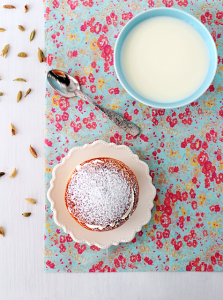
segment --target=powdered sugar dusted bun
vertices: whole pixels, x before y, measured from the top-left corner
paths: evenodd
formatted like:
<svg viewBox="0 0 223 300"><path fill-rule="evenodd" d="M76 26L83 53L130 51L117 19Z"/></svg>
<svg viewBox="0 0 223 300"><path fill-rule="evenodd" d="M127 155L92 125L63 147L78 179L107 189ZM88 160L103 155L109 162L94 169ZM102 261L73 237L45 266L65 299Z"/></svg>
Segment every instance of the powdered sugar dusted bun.
<svg viewBox="0 0 223 300"><path fill-rule="evenodd" d="M129 219L136 208L138 201L139 189L137 180L133 172L122 162L112 158L101 157L86 161L77 166L72 173L67 183L65 195L65 202L68 210L72 217L84 227L89 230L98 231L105 231L114 229L120 226Z"/></svg>

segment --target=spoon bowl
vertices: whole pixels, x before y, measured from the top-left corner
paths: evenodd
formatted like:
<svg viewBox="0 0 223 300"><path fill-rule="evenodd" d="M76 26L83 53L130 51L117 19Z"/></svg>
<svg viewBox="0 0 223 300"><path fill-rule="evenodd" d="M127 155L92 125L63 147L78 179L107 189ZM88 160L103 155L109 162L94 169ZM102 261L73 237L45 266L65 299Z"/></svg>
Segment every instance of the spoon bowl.
<svg viewBox="0 0 223 300"><path fill-rule="evenodd" d="M80 90L80 86L78 82L74 77L63 71L59 70L50 70L47 74L47 79L50 85L56 92L62 96L69 98L75 97L77 96L86 101L90 103L96 107L100 110L111 120L118 126L133 136L137 136L140 132L139 127L134 124L126 119L122 116L113 111L103 107L94 100L90 98L86 95Z"/></svg>

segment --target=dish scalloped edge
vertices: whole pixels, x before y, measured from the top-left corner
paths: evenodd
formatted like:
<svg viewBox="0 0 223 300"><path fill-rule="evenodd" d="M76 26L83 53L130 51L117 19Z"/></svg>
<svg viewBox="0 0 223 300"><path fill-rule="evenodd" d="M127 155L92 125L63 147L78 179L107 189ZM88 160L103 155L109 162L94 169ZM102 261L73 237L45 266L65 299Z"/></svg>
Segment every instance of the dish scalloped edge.
<svg viewBox="0 0 223 300"><path fill-rule="evenodd" d="M151 218L151 211L154 205L153 201L155 197L156 193L156 189L152 183L152 179L149 173L149 168L147 164L139 159L138 155L134 154L128 146L122 145L117 145L113 143L108 143L101 140L98 140L90 144L85 144L84 146L74 147L70 150L67 156L63 158L61 162L53 168L52 174L52 178L50 182L50 186L46 196L51 204L51 210L53 211L54 219L55 223L67 233L71 236L73 240L79 243L85 243L90 246L94 245L102 249L106 249L113 245L117 246L120 243L126 243L131 241L135 236L135 234L141 230L143 226L149 222ZM135 228L127 239L120 239L117 241L112 241L106 245L102 245L96 242L91 242L87 240L80 240L75 237L74 233L67 229L66 226L60 223L57 218L57 211L54 205L54 202L50 195L52 190L54 187L54 182L56 178L56 172L58 168L62 167L65 163L70 157L73 152L79 150L87 148L93 147L98 144L103 144L110 147L121 148L125 148L134 159L140 164L144 166L146 170L146 174L152 193L148 200L150 203L149 207L147 210L148 216L146 220L139 224L136 229Z"/></svg>

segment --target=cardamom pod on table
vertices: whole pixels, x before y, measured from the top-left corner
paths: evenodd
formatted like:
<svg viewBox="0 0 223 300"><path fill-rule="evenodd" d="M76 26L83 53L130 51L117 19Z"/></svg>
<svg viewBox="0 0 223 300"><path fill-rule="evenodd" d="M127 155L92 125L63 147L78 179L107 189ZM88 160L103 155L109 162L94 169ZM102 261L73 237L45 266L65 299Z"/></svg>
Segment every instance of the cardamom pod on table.
<svg viewBox="0 0 223 300"><path fill-rule="evenodd" d="M29 93L30 95L31 89L30 88L29 88L24 97L26 97Z"/></svg>
<svg viewBox="0 0 223 300"><path fill-rule="evenodd" d="M18 79L14 79L13 81L17 81L26 82L26 80L22 78L16 78Z"/></svg>
<svg viewBox="0 0 223 300"><path fill-rule="evenodd" d="M22 25L18 25L18 27L21 31L25 31L25 29Z"/></svg>
<svg viewBox="0 0 223 300"><path fill-rule="evenodd" d="M16 7L12 5L3 5L3 8L8 9L16 9Z"/></svg>
<svg viewBox="0 0 223 300"><path fill-rule="evenodd" d="M4 176L6 174L4 172L0 172L0 177Z"/></svg>
<svg viewBox="0 0 223 300"><path fill-rule="evenodd" d="M16 167L12 172L10 176L8 177L13 178L17 175L17 172Z"/></svg>
<svg viewBox="0 0 223 300"><path fill-rule="evenodd" d="M38 49L38 58L40 62L40 63L45 62L45 56L43 52L39 47Z"/></svg>
<svg viewBox="0 0 223 300"><path fill-rule="evenodd" d="M35 200L31 198L25 198L26 201L31 204L36 204L36 200Z"/></svg>
<svg viewBox="0 0 223 300"><path fill-rule="evenodd" d="M34 39L35 35L35 28L31 33L30 37L30 41L32 41Z"/></svg>
<svg viewBox="0 0 223 300"><path fill-rule="evenodd" d="M30 153L36 158L37 158L37 154L34 148L30 145Z"/></svg>
<svg viewBox="0 0 223 300"><path fill-rule="evenodd" d="M2 55L5 59L9 49L9 44L5 46L2 51L0 55L1 57Z"/></svg>
<svg viewBox="0 0 223 300"><path fill-rule="evenodd" d="M1 91L0 94L0 96L3 96L4 95Z"/></svg>
<svg viewBox="0 0 223 300"><path fill-rule="evenodd" d="M17 97L17 102L19 102L22 98L22 91L19 91Z"/></svg>
<svg viewBox="0 0 223 300"><path fill-rule="evenodd" d="M5 234L5 233L2 227L0 227L0 236L1 234L4 238Z"/></svg>
<svg viewBox="0 0 223 300"><path fill-rule="evenodd" d="M24 6L24 12L27 13L29 8L27 4Z"/></svg>
<svg viewBox="0 0 223 300"><path fill-rule="evenodd" d="M4 32L6 30L4 28L0 28L0 32Z"/></svg>
<svg viewBox="0 0 223 300"><path fill-rule="evenodd" d="M13 124L11 122L10 126L10 130L12 134L13 135L19 134L18 133L15 128Z"/></svg>
<svg viewBox="0 0 223 300"><path fill-rule="evenodd" d="M20 52L19 54L18 52L18 57L23 57L24 58L28 56L25 52Z"/></svg>
<svg viewBox="0 0 223 300"><path fill-rule="evenodd" d="M31 214L31 212L27 212L29 213L23 213L22 215L25 217L29 217Z"/></svg>

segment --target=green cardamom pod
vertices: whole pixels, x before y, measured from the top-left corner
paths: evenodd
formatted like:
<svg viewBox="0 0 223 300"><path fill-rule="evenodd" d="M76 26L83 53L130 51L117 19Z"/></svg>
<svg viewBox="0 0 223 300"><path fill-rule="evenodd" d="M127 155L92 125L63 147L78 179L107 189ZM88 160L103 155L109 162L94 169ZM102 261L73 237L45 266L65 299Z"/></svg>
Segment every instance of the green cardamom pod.
<svg viewBox="0 0 223 300"><path fill-rule="evenodd" d="M31 89L30 88L29 88L24 97L26 97L29 93L30 95Z"/></svg>
<svg viewBox="0 0 223 300"><path fill-rule="evenodd" d="M0 92L0 96L3 96L3 94L4 93Z"/></svg>
<svg viewBox="0 0 223 300"><path fill-rule="evenodd" d="M22 91L19 91L17 97L17 102L19 102L22 98Z"/></svg>
<svg viewBox="0 0 223 300"><path fill-rule="evenodd" d="M1 57L2 55L5 59L9 49L9 44L5 46L2 51L0 55Z"/></svg>
<svg viewBox="0 0 223 300"><path fill-rule="evenodd" d="M23 57L24 58L28 56L25 52L20 52L19 54L18 52L18 57Z"/></svg>
<svg viewBox="0 0 223 300"><path fill-rule="evenodd" d="M23 26L19 25L18 26L18 27L21 31L25 31L25 28Z"/></svg>
<svg viewBox="0 0 223 300"><path fill-rule="evenodd" d="M25 217L29 217L31 215L30 211L29 213L23 213L22 215Z"/></svg>
<svg viewBox="0 0 223 300"><path fill-rule="evenodd" d="M30 41L32 41L34 39L35 35L35 28L31 33L30 37Z"/></svg>
<svg viewBox="0 0 223 300"><path fill-rule="evenodd" d="M13 81L17 81L26 82L26 80L22 78L16 78L18 79L14 79Z"/></svg>
<svg viewBox="0 0 223 300"><path fill-rule="evenodd" d="M4 32L6 30L4 28L0 28L0 32Z"/></svg>
<svg viewBox="0 0 223 300"><path fill-rule="evenodd" d="M40 63L45 62L45 56L43 52L39 47L38 49L38 58L40 62Z"/></svg>

